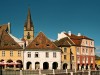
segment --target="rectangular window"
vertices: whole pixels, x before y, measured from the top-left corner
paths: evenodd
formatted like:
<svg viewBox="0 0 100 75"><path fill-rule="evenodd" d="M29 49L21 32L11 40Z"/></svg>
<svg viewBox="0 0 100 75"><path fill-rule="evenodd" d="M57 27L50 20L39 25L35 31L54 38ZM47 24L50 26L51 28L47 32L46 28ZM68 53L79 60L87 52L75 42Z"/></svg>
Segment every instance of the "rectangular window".
<svg viewBox="0 0 100 75"><path fill-rule="evenodd" d="M18 55L20 58L21 55L21 51L18 51Z"/></svg>
<svg viewBox="0 0 100 75"><path fill-rule="evenodd" d="M93 50L91 48L91 56L93 54Z"/></svg>
<svg viewBox="0 0 100 75"><path fill-rule="evenodd" d="M64 59L66 59L66 55L64 55Z"/></svg>
<svg viewBox="0 0 100 75"><path fill-rule="evenodd" d="M91 57L91 61L93 61L93 57Z"/></svg>
<svg viewBox="0 0 100 75"><path fill-rule="evenodd" d="M5 56L5 51L2 51L2 56Z"/></svg>
<svg viewBox="0 0 100 75"><path fill-rule="evenodd" d="M77 54L79 54L79 48L77 48Z"/></svg>
<svg viewBox="0 0 100 75"><path fill-rule="evenodd" d="M38 52L35 52L35 56L36 58L39 57Z"/></svg>
<svg viewBox="0 0 100 75"><path fill-rule="evenodd" d="M91 40L91 44L92 46L92 42Z"/></svg>
<svg viewBox="0 0 100 75"><path fill-rule="evenodd" d="M77 55L77 60L80 61L80 57L78 56Z"/></svg>
<svg viewBox="0 0 100 75"><path fill-rule="evenodd" d="M27 57L30 58L31 58L31 52L28 52Z"/></svg>
<svg viewBox="0 0 100 75"><path fill-rule="evenodd" d="M86 53L88 53L88 49L86 49Z"/></svg>
<svg viewBox="0 0 100 75"><path fill-rule="evenodd" d="M49 52L46 52L46 56L48 59L49 56Z"/></svg>
<svg viewBox="0 0 100 75"><path fill-rule="evenodd" d="M10 56L13 56L13 51L11 49L10 53Z"/></svg>
<svg viewBox="0 0 100 75"><path fill-rule="evenodd" d="M68 51L67 50L66 46L64 49L64 52Z"/></svg>
<svg viewBox="0 0 100 75"><path fill-rule="evenodd" d="M85 61L85 57L83 57L83 61Z"/></svg>
<svg viewBox="0 0 100 75"><path fill-rule="evenodd" d="M72 60L74 60L74 56L72 56Z"/></svg>
<svg viewBox="0 0 100 75"><path fill-rule="evenodd" d="M53 52L53 57L56 58L56 52Z"/></svg>
<svg viewBox="0 0 100 75"><path fill-rule="evenodd" d="M89 44L87 42L86 40L86 44Z"/></svg>
<svg viewBox="0 0 100 75"><path fill-rule="evenodd" d="M86 53L85 52L84 48L82 51L82 54Z"/></svg>
<svg viewBox="0 0 100 75"><path fill-rule="evenodd" d="M88 61L88 57L87 56L86 61Z"/></svg>

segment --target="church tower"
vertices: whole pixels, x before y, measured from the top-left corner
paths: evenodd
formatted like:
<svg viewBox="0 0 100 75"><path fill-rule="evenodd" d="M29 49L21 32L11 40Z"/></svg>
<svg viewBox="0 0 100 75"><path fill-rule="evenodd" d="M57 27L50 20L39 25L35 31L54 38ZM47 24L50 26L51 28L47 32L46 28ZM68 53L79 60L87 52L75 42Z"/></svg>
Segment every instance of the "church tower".
<svg viewBox="0 0 100 75"><path fill-rule="evenodd" d="M24 26L24 39L29 42L31 42L33 40L34 36L34 28L33 23L31 17L30 9L28 9L28 12L27 19Z"/></svg>

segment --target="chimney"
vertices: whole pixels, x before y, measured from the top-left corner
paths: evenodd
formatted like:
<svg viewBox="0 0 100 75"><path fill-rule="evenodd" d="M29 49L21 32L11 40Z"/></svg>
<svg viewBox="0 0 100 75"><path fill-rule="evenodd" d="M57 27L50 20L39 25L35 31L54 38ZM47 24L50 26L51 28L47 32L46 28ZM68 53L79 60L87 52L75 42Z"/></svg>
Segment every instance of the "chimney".
<svg viewBox="0 0 100 75"><path fill-rule="evenodd" d="M78 36L81 36L81 33L78 33Z"/></svg>
<svg viewBox="0 0 100 75"><path fill-rule="evenodd" d="M10 34L10 25L11 25L9 21L8 23L8 31Z"/></svg>
<svg viewBox="0 0 100 75"><path fill-rule="evenodd" d="M68 31L68 35L71 36L71 31Z"/></svg>

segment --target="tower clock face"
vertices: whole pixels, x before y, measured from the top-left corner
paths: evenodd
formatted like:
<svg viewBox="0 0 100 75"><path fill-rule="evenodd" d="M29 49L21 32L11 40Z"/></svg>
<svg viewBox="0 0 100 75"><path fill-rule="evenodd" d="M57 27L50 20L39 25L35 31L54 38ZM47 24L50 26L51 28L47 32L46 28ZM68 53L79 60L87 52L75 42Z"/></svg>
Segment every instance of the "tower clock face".
<svg viewBox="0 0 100 75"><path fill-rule="evenodd" d="M27 38L28 39L32 38L31 37L29 32L28 31Z"/></svg>

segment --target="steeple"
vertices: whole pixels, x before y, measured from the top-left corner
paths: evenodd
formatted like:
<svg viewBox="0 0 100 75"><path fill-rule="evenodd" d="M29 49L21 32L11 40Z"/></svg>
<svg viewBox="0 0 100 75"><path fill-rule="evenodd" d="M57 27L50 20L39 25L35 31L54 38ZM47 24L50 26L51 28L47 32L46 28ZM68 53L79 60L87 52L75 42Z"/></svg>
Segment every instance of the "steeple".
<svg viewBox="0 0 100 75"><path fill-rule="evenodd" d="M34 29L33 22L32 22L30 9L28 7L28 13L26 21L24 27L24 38L25 40L32 41L34 37Z"/></svg>
<svg viewBox="0 0 100 75"><path fill-rule="evenodd" d="M25 28L26 26L26 30L32 30L31 26L32 28L33 26L33 25L31 17L30 8L28 8L28 12L27 19L24 26Z"/></svg>

